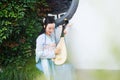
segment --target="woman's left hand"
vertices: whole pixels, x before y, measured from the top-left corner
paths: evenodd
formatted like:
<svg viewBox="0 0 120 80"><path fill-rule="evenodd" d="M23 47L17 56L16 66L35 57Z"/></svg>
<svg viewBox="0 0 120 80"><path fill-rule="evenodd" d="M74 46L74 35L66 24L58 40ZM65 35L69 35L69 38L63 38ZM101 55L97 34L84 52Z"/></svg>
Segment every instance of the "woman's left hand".
<svg viewBox="0 0 120 80"><path fill-rule="evenodd" d="M65 34L67 34L67 30L65 28L64 33Z"/></svg>
<svg viewBox="0 0 120 80"><path fill-rule="evenodd" d="M67 33L68 28L72 26L72 24L67 24L65 30L64 29L64 34L68 34Z"/></svg>

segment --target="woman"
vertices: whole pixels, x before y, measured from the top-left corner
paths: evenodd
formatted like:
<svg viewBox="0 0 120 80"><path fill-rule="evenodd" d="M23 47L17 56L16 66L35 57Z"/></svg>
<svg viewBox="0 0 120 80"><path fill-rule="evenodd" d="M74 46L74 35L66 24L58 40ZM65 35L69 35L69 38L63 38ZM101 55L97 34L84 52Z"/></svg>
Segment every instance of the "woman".
<svg viewBox="0 0 120 80"><path fill-rule="evenodd" d="M46 17L44 23L43 21L43 26L44 26L38 37L36 41L36 61L37 65L36 63L37 68L43 72L47 79L48 80L52 80L50 79L54 78L55 74L55 69L54 64L52 60L54 57L55 59L55 54L58 54L60 50L58 47L56 50L56 44L59 39L57 39L61 37L60 36L56 39L54 32L56 31L54 31L55 29L55 22L53 17Z"/></svg>

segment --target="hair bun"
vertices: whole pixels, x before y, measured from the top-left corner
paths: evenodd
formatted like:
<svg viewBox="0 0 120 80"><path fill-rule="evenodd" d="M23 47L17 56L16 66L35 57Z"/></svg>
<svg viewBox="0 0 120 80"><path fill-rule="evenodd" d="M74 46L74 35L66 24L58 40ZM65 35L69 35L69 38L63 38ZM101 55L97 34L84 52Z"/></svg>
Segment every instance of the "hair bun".
<svg viewBox="0 0 120 80"><path fill-rule="evenodd" d="M54 16L45 16L47 17L43 18L43 24L54 23L55 23Z"/></svg>
<svg viewBox="0 0 120 80"><path fill-rule="evenodd" d="M44 18L43 18L43 22L44 24L46 19Z"/></svg>

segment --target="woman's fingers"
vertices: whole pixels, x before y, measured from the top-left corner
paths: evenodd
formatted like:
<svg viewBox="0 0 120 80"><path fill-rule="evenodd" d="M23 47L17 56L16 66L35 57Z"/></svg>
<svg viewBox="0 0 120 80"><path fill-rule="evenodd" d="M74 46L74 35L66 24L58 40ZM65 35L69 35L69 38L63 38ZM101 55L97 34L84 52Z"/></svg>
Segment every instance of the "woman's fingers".
<svg viewBox="0 0 120 80"><path fill-rule="evenodd" d="M65 28L64 33L65 34L67 34L67 30Z"/></svg>
<svg viewBox="0 0 120 80"><path fill-rule="evenodd" d="M56 48L55 50L55 54L59 54L61 51L61 49L60 48Z"/></svg>
<svg viewBox="0 0 120 80"><path fill-rule="evenodd" d="M55 47L57 45L54 43L49 45L52 47Z"/></svg>
<svg viewBox="0 0 120 80"><path fill-rule="evenodd" d="M66 25L68 26L66 27L71 27L72 25L72 23L70 23Z"/></svg>

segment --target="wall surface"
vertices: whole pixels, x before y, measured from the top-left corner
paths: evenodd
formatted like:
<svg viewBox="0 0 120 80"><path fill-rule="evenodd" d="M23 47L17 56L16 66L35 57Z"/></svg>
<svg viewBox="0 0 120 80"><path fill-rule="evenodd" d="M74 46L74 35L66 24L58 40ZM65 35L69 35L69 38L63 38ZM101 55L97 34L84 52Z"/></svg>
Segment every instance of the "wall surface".
<svg viewBox="0 0 120 80"><path fill-rule="evenodd" d="M70 21L70 22L72 25L73 26L69 28L68 33L66 36L66 40L68 52L71 53L71 60L74 65L77 69L99 69L112 70L116 70L120 69L120 8L120 1L118 0L80 0L79 3L79 5L75 14Z"/></svg>

